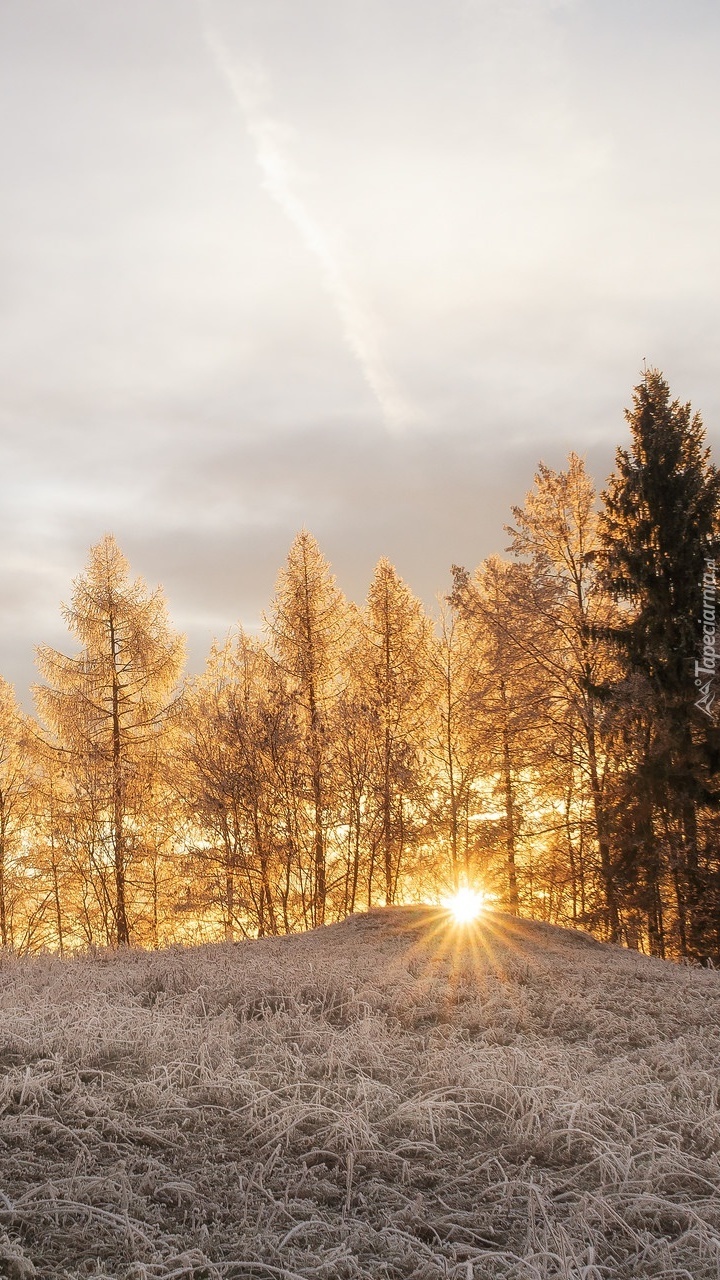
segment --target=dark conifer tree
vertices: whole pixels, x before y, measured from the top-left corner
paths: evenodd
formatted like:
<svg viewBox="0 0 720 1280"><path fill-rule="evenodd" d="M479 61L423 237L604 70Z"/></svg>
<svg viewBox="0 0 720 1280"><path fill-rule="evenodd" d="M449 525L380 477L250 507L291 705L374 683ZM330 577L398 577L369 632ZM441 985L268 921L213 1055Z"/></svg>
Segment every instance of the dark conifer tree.
<svg viewBox="0 0 720 1280"><path fill-rule="evenodd" d="M628 767L618 798L619 829L629 900L643 912L652 950L663 955L670 923L683 952L696 956L707 951L713 931L711 894L713 873L707 849L702 850L697 817L715 802L712 753L718 736L711 717L697 705L696 663L702 660L703 576L716 559L720 506L720 475L710 459L701 418L690 406L671 399L669 388L660 371L650 368L634 391L632 408L625 413L632 435L630 448L616 451L616 470L608 482L601 521L601 567L605 582L621 605L620 620L612 634L624 662L624 676L612 692L618 726L626 740Z"/></svg>

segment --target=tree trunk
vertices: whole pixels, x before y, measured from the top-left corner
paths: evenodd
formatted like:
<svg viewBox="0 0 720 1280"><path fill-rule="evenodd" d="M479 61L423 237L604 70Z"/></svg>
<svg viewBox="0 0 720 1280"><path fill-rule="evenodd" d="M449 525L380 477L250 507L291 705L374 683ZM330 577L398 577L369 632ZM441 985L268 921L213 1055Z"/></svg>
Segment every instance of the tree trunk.
<svg viewBox="0 0 720 1280"><path fill-rule="evenodd" d="M593 705L590 701L585 725L590 778L600 865L608 928L608 938L611 943L617 943L619 939L619 915L613 873L610 844L607 835L607 825L604 802L597 761L596 737Z"/></svg>
<svg viewBox="0 0 720 1280"><path fill-rule="evenodd" d="M114 869L116 898L115 907L117 939L118 946L130 946L130 937L126 906L124 804L122 768L123 764L119 698L119 683L117 673L117 646L113 619L111 614L109 622L112 662L112 773Z"/></svg>
<svg viewBox="0 0 720 1280"><path fill-rule="evenodd" d="M389 761L390 751L388 729L385 733L385 753L383 787L383 843L386 905L391 905L393 901L393 868L392 845L392 821L390 775L390 765Z"/></svg>
<svg viewBox="0 0 720 1280"><path fill-rule="evenodd" d="M512 778L507 691L504 679L501 675L499 683L502 712L502 729L503 775L506 817L506 853L510 912L514 915L519 915L519 900L516 867L516 826L513 782Z"/></svg>
<svg viewBox="0 0 720 1280"><path fill-rule="evenodd" d="M682 800L682 827L685 874L687 885L686 897L687 905L687 940L688 952L696 959L704 959L710 948L711 922L708 909L706 888L700 869L699 844L696 806L693 798L688 796Z"/></svg>
<svg viewBox="0 0 720 1280"><path fill-rule="evenodd" d="M0 822L0 941L4 948L8 945L7 909L6 896L5 863L6 859L5 844L4 823Z"/></svg>

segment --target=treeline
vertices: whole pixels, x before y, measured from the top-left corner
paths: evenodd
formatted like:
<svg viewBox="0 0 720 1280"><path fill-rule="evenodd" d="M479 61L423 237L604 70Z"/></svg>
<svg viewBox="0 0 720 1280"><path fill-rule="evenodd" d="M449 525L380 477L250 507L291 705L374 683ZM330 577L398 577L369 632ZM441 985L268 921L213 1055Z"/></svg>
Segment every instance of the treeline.
<svg viewBox="0 0 720 1280"><path fill-rule="evenodd" d="M0 681L0 941L18 951L169 942L284 933L329 922L374 904L441 897L464 884L476 886L509 911L577 927L661 955L716 958L720 950L720 739L714 720L715 565L720 529L720 478L708 455L701 420L672 397L660 372L649 369L636 389L627 415L631 436L600 499L576 454L559 473L541 464L523 507L513 508L507 560L491 557L472 574L455 567L453 591L432 621L387 559L379 561L363 608L346 601L311 534L300 532L281 571L262 639L239 632L212 649L203 675L181 683L185 648L170 624L162 594L133 578L112 536L95 546L63 614L78 647L71 656L40 647L35 719L22 714L7 683Z"/></svg>

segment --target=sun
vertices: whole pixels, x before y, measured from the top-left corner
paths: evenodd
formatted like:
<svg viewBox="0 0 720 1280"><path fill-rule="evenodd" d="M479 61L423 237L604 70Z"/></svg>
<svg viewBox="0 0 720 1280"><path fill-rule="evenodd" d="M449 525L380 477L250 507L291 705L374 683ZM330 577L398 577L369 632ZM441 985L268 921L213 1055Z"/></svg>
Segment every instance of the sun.
<svg viewBox="0 0 720 1280"><path fill-rule="evenodd" d="M470 923L476 919L483 909L485 902L483 894L467 887L462 887L451 897L443 900L443 904L453 915L455 923L460 924Z"/></svg>

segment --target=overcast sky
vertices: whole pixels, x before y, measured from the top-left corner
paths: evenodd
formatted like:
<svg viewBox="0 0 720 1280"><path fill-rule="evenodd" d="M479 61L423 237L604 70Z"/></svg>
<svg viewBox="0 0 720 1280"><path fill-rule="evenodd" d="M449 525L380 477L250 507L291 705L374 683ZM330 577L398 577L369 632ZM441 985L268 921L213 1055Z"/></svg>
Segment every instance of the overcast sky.
<svg viewBox="0 0 720 1280"><path fill-rule="evenodd" d="M173 621L188 634L193 669L235 621L256 627L294 534L303 524L315 534L348 596L362 601L376 560L385 553L428 606L448 585L451 562L472 566L505 546L503 523L531 485L538 459L558 468L574 447L601 484L628 432L622 416L645 359L663 369L674 393L701 411L713 448L720 446L718 365L720 286L720 9L714 0L71 0L2 0L0 7L0 601L0 671L25 699L39 641L69 649L58 608L103 532L113 531L136 573L166 589Z"/></svg>

